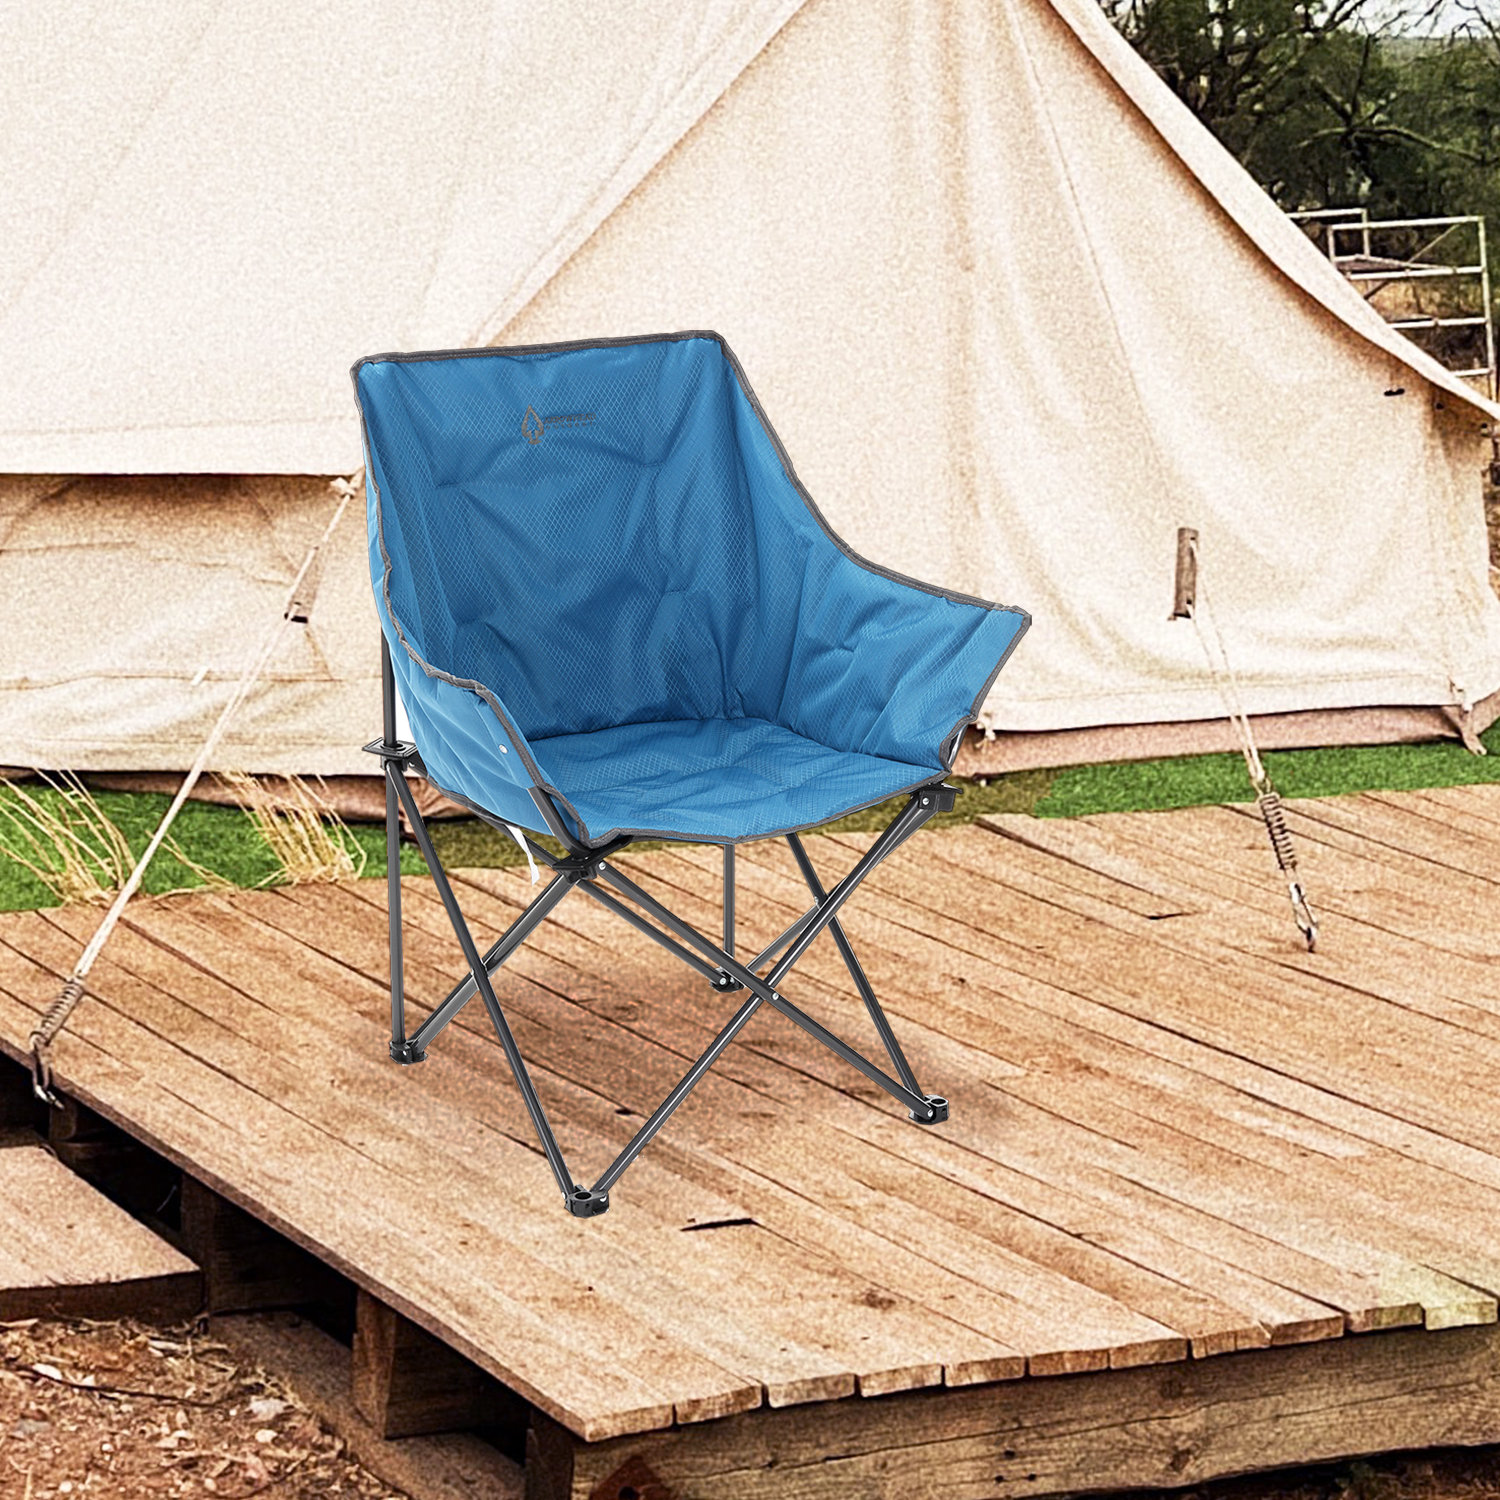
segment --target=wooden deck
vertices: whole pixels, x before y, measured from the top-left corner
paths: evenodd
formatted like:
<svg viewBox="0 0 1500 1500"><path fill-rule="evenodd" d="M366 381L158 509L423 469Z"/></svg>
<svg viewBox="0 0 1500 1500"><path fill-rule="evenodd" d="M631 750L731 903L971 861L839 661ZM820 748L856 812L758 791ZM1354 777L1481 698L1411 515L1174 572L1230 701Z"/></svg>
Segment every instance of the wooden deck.
<svg viewBox="0 0 1500 1500"><path fill-rule="evenodd" d="M39 1316L104 1318L130 1316L167 1321L193 1316L201 1302L200 1275L193 1263L76 1176L50 1154L34 1145L13 1145L0 1150L0 1308L0 1322Z"/></svg>
<svg viewBox="0 0 1500 1500"><path fill-rule="evenodd" d="M58 1078L74 1094L490 1372L539 1411L533 1446L557 1475L535 1494L752 1494L924 1494L891 1451L921 1450L959 1494L1034 1494L1081 1487L1077 1473L1045 1472L1002 1434L1073 1401L1076 1430L1099 1430L1098 1406L1179 1408L1234 1372L1240 1394L1370 1378L1373 1359L1408 1407L1340 1433L1325 1410L1285 1452L1240 1413L1218 1435L1119 1470L1121 1483L1184 1483L1261 1461L1297 1461L1399 1442L1500 1440L1500 1346L1493 1325L1500 1282L1500 1002L1493 942L1500 905L1500 786L1295 803L1290 814L1324 935L1316 956L1303 952L1257 820L1243 808L1053 821L1010 817L916 837L874 875L847 910L846 926L926 1088L952 1099L952 1121L928 1131L780 1016L762 1012L614 1191L608 1216L581 1222L565 1214L482 1011L472 1006L415 1069L386 1061L384 887L376 883L138 901L93 974L91 998L57 1046ZM496 986L570 1160L585 1180L606 1163L722 1023L728 1001L591 902L568 899ZM0 1046L14 1055L92 926L93 914L62 910L0 918ZM758 844L740 852L741 943L768 942L808 901L786 849ZM709 932L717 923L718 851L687 848L622 857L619 866ZM429 883L407 881L407 967L416 1013L447 991L458 953ZM788 981L787 994L856 1042L869 1028L831 941L819 939ZM490 941L532 894L522 873L474 871L457 886L477 934ZM850 865L867 839L841 835L808 845L825 879ZM1481 1391L1456 1414L1441 1370ZM788 1486L792 1448L810 1455L801 1488ZM716 1433L736 1456L704 1466ZM816 1443L842 1443L836 1470Z"/></svg>

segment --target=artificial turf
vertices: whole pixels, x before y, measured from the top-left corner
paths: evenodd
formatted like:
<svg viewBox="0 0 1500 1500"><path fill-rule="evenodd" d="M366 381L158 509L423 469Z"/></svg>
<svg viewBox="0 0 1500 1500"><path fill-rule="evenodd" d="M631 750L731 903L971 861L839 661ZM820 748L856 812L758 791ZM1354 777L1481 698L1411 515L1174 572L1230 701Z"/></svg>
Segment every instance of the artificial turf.
<svg viewBox="0 0 1500 1500"><path fill-rule="evenodd" d="M1023 772L966 785L954 811L934 819L934 827L962 823L989 812L1027 813L1041 817L1074 817L1105 812L1151 810L1253 799L1241 758L1231 753ZM1369 790L1404 790L1500 781L1500 727L1499 723L1482 737L1491 755L1476 757L1454 742L1267 752L1262 759L1283 797L1314 797ZM274 884L277 864L248 816L238 809L189 802L174 825L174 839L193 862L236 886ZM451 866L510 866L524 861L510 837L477 819L434 821L430 826L439 856ZM95 799L137 852L143 847L170 799L165 795L98 792ZM0 819L0 910L34 909L56 904L56 897L32 872L5 854L8 831ZM164 849L146 876L145 890L158 893L199 885L200 877ZM365 876L384 874L384 833L381 827L351 824L348 835L365 855ZM879 829L897 812L899 801L869 809L830 826L830 832ZM402 871L419 874L425 867L418 851L403 846ZM28 787L41 801L58 798L50 789Z"/></svg>

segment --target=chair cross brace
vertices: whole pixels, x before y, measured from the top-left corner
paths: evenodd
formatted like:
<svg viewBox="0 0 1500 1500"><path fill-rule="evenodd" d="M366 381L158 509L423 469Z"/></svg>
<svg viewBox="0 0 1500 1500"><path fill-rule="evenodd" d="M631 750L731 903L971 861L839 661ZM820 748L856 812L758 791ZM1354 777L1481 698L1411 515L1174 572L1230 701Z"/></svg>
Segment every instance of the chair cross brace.
<svg viewBox="0 0 1500 1500"><path fill-rule="evenodd" d="M539 1139L571 1214L588 1218L608 1211L610 1189L763 1004L773 1007L907 1107L911 1120L930 1125L948 1119L947 1099L923 1093L838 919L838 912L877 865L939 811L951 809L957 790L938 781L919 789L855 865L830 891L824 889L797 834L786 837L813 898L813 905L759 954L743 963L734 957L735 890L733 845L724 850L724 941L722 947L672 912L606 860L631 841L624 837L599 850L588 850L567 837L568 856L559 858L527 838L533 857L550 868L554 877L489 949L480 954L409 786L405 767L421 764L413 746L395 743L393 735L366 748L381 758L387 785L388 886L391 971L391 1057L404 1065L424 1061L429 1044L477 993L488 1012ZM719 992L748 991L745 1000L591 1188L574 1182L495 992L491 977L574 887L602 905L704 976ZM408 1037L406 1033L401 928L398 806L406 815L464 955L468 973ZM896 1076L891 1076L778 992L779 983L827 927L880 1036ZM549 826L568 832L549 801Z"/></svg>

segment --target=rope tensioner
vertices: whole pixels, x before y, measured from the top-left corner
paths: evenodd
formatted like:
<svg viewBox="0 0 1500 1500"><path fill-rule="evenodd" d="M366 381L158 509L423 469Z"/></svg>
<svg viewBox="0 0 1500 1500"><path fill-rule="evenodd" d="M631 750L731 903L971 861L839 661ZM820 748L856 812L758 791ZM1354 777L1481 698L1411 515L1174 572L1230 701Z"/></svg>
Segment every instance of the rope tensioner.
<svg viewBox="0 0 1500 1500"><path fill-rule="evenodd" d="M1318 925L1300 881L1296 852L1279 793L1267 782L1257 795L1257 804L1266 827L1271 846L1279 867L1287 879L1289 896L1295 921L1303 935L1308 951L1315 952L1318 933Z"/></svg>
<svg viewBox="0 0 1500 1500"><path fill-rule="evenodd" d="M55 1106L61 1104L53 1091L49 1049L52 1042L86 992L82 980L75 975L64 983L57 997L43 1014L28 1038L29 1060L34 1094L42 1101Z"/></svg>
<svg viewBox="0 0 1500 1500"><path fill-rule="evenodd" d="M1296 850L1281 800L1264 766L1239 691L1238 680L1212 612L1208 611L1208 623L1213 635L1212 647L1199 612L1207 607L1207 598L1200 575L1199 541L1196 529L1178 528L1173 610L1169 618L1192 620L1212 678L1226 710L1226 716L1238 731L1247 771L1278 867L1286 878L1292 913L1309 952L1316 951L1318 924L1300 880Z"/></svg>

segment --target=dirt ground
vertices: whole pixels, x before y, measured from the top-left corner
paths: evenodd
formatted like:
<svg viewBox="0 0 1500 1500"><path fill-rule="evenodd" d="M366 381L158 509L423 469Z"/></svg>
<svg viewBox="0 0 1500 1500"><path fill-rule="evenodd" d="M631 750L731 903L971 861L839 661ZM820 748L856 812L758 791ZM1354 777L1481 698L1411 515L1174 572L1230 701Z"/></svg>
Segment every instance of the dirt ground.
<svg viewBox="0 0 1500 1500"><path fill-rule="evenodd" d="M0 1500L51 1500L55 1497L138 1500L164 1496L206 1496L229 1500L269 1494L280 1500L343 1496L353 1500L406 1500L345 1455L343 1447L271 1373L235 1363L224 1346L196 1329L158 1330L130 1323L31 1322L0 1324ZM1500 1500L1500 1447L1408 1454L1224 1481L1176 1491L1134 1492L1128 1500Z"/></svg>
<svg viewBox="0 0 1500 1500"><path fill-rule="evenodd" d="M5 1500L48 1500L56 1497L134 1500L166 1496L209 1496L231 1500L266 1494L281 1500L334 1496L402 1500L402 1496L345 1456L342 1441L330 1433L271 1374L235 1363L221 1343L194 1329L158 1330L131 1323L59 1323L30 1321L0 1325L0 1496Z"/></svg>

